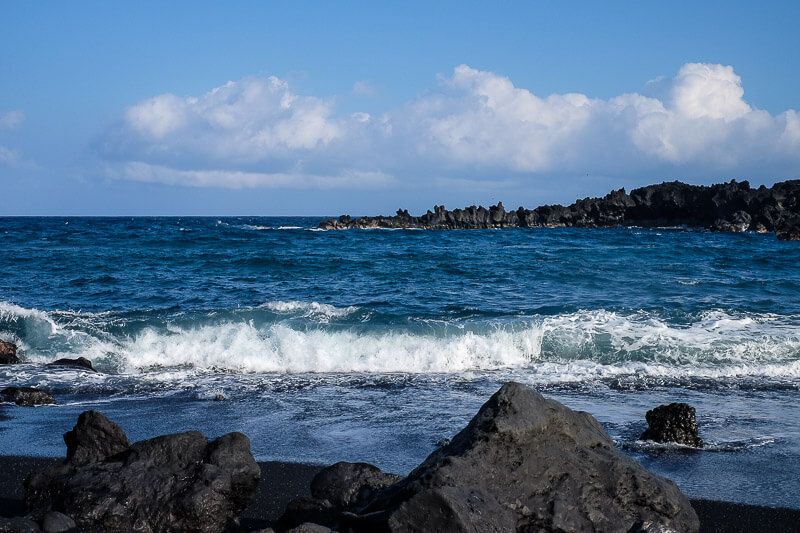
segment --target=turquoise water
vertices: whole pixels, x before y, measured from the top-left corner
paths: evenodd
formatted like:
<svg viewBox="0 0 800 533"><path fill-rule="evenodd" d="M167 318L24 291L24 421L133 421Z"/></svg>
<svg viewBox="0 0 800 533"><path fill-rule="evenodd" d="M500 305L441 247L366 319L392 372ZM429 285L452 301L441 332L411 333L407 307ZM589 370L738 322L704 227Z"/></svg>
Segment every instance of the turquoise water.
<svg viewBox="0 0 800 533"><path fill-rule="evenodd" d="M96 407L120 422L134 439L195 427L213 435L236 429L249 434L258 458L321 462L365 460L394 471L407 471L464 424L501 382L512 379L531 384L547 395L597 416L624 450L695 496L800 508L800 243L778 242L772 235L722 234L676 228L478 230L474 231L314 231L319 218L0 218L0 337L18 343L26 364L0 369L0 385L43 386L57 395L59 406L33 409L0 406L0 449L9 454L62 455L61 435L83 410ZM708 450L699 452L648 446L638 441L646 409L668 401L687 401L696 407ZM101 372L96 374L42 367L41 362L80 355L90 358Z"/></svg>

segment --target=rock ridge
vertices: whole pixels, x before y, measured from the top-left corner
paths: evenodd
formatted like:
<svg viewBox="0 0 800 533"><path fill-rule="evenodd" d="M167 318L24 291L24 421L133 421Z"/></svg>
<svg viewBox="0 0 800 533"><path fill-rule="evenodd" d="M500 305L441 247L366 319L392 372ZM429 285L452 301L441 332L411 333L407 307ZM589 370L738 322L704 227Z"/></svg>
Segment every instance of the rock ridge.
<svg viewBox="0 0 800 533"><path fill-rule="evenodd" d="M602 198L583 198L568 206L546 205L531 209L520 208L508 212L502 202L490 207L474 206L450 210L439 204L421 216L413 216L406 210L400 208L394 216L368 216L355 218L345 215L320 222L319 227L323 229L465 229L555 227L676 226L688 226L728 232L756 231L761 233L774 232L781 240L800 240L800 180L792 180L776 183L771 187L751 188L749 181L731 182L709 185L693 185L677 181L663 183L634 189L629 193L622 189L612 191Z"/></svg>

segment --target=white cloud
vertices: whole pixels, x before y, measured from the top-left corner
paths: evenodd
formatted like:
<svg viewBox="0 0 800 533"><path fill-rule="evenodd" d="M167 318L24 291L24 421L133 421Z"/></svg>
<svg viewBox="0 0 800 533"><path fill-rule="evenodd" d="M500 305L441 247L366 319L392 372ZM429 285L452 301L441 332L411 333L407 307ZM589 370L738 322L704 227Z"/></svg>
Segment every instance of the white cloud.
<svg viewBox="0 0 800 533"><path fill-rule="evenodd" d="M17 126L23 122L25 117L24 113L20 111L10 111L5 113L0 113L0 129L11 129Z"/></svg>
<svg viewBox="0 0 800 533"><path fill-rule="evenodd" d="M105 140L105 155L116 164L117 174L125 178L200 186L257 187L347 187L388 186L402 182L422 184L501 179L538 180L557 174L589 173L610 176L691 175L719 179L733 174L744 177L798 177L800 173L800 114L792 109L774 116L745 102L742 81L731 66L692 63L684 65L675 76L648 82L648 88L659 87L658 96L628 93L605 100L577 93L540 96L495 73L460 65L437 88L402 107L378 115L359 112L338 116L331 100L295 94L285 81L272 77L231 81L199 97L157 96L128 108L122 126Z"/></svg>
<svg viewBox="0 0 800 533"><path fill-rule="evenodd" d="M125 114L125 127L134 134L132 142L144 144L153 154L205 153L208 157L222 161L254 162L299 151L310 151L327 145L341 134L342 125L330 118L331 106L319 98L299 96L291 92L286 82L275 77L263 79L250 78L235 82L231 81L199 97L180 97L170 94L156 96L130 107Z"/></svg>
<svg viewBox="0 0 800 533"><path fill-rule="evenodd" d="M800 172L800 149L797 112L791 110L775 116L751 107L743 98L744 92L740 78L731 67L705 64L685 64L670 82L669 97L662 100L633 93L604 100L573 93L540 97L525 89L515 87L509 78L461 65L446 82L449 93L424 98L414 104L413 120L422 125L420 151L453 164L473 164L531 174L594 171L612 175L648 172L695 171L715 177L732 172L775 172L796 175Z"/></svg>

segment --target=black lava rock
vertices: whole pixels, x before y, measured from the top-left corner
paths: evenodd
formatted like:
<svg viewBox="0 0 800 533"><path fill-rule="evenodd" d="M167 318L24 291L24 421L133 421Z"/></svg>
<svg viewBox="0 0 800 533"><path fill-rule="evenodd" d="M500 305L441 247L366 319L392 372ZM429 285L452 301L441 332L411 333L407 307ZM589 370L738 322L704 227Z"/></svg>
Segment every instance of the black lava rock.
<svg viewBox="0 0 800 533"><path fill-rule="evenodd" d="M405 532L436 531L460 532L555 531L676 531L695 533L699 528L698 518L688 500L672 482L650 473L639 464L616 450L612 441L595 419L587 413L576 412L516 382L505 385L485 403L466 428L452 438L451 442L435 451L405 478L375 491L366 503L351 497L363 479L371 479L378 473L374 467L333 466L315 480L314 498L295 500L283 517L292 519L277 523L279 532L307 521L341 531L363 532L372 531ZM355 507L348 510L344 507L356 501Z"/></svg>
<svg viewBox="0 0 800 533"><path fill-rule="evenodd" d="M775 231L783 240L800 239L800 179L777 183L770 188L763 186L753 190L747 181L733 181L708 186L687 184L675 181L634 189L629 194L623 189L613 191L601 198L587 198L579 200L568 206L546 205L531 210L520 207L514 211L506 211L502 203L487 208L472 206L450 211L439 205L420 216L411 216L407 210L398 210L396 216L383 216L352 218L346 215L321 222L319 227L325 229L372 228L471 229L514 227L603 227L626 226L689 226L729 232L755 231L762 232Z"/></svg>
<svg viewBox="0 0 800 533"><path fill-rule="evenodd" d="M15 403L16 405L23 406L47 405L56 403L54 398L48 393L39 389L28 387L8 387L0 390L0 397L3 401Z"/></svg>
<svg viewBox="0 0 800 533"><path fill-rule="evenodd" d="M64 434L64 440L67 447L66 459L71 465L80 466L100 461L127 450L131 446L123 430L116 424L97 411L90 410L82 413L73 429Z"/></svg>
<svg viewBox="0 0 800 533"><path fill-rule="evenodd" d="M385 473L375 466L365 463L357 463L339 462L320 471L313 479L311 485L311 493L314 498L321 500L327 500L336 507L343 510L352 510L363 505L374 497L377 492L401 480L401 476Z"/></svg>
<svg viewBox="0 0 800 533"><path fill-rule="evenodd" d="M16 345L10 342L0 340L0 365L15 364L21 362L17 356L17 349Z"/></svg>
<svg viewBox="0 0 800 533"><path fill-rule="evenodd" d="M188 531L215 533L224 531L251 500L260 479L260 470L252 455L248 438L240 433L230 433L209 442L200 432L188 432L158 437L126 446L127 438L118 427L98 412L83 413L74 429L65 435L68 448L68 458L64 463L32 474L25 480L25 500L33 516L41 520L49 511L58 511L74 519L80 531L93 532L145 531L149 532Z"/></svg>
<svg viewBox="0 0 800 533"><path fill-rule="evenodd" d="M72 367L92 371L94 371L91 361L83 357L76 358L60 358L47 364L50 366L55 366Z"/></svg>
<svg viewBox="0 0 800 533"><path fill-rule="evenodd" d="M647 412L646 417L649 428L642 434L641 439L664 443L676 443L698 448L703 447L703 442L699 435L695 409L687 404L683 403L673 403L666 405L661 405Z"/></svg>

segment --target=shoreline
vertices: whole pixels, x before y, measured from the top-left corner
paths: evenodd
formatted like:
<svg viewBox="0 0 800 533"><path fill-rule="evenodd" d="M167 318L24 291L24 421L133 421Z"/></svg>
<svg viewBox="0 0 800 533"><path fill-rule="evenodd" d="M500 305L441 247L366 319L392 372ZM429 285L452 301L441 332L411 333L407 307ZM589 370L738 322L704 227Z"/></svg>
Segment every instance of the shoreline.
<svg viewBox="0 0 800 533"><path fill-rule="evenodd" d="M292 499L310 495L309 485L314 475L322 469L322 465L272 461L258 461L262 475L261 481L252 501L242 514L240 522L242 531L253 531L267 527L281 515L286 506ZM690 499L691 503L700 518L700 533L725 532L762 532L791 531L800 523L800 509L766 507L748 504L702 499ZM46 467L62 460L57 458L18 456L0 456L0 517L20 516L26 513L23 498L22 482L29 472Z"/></svg>

